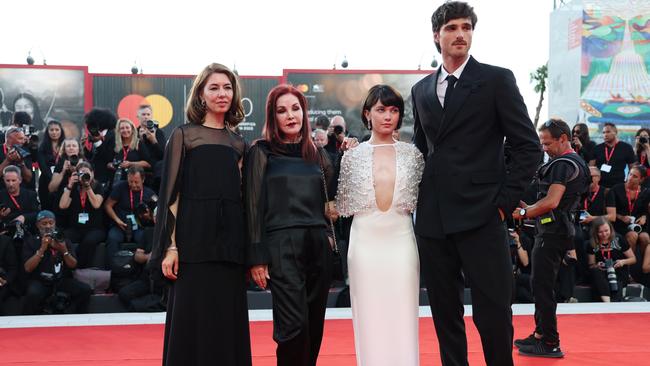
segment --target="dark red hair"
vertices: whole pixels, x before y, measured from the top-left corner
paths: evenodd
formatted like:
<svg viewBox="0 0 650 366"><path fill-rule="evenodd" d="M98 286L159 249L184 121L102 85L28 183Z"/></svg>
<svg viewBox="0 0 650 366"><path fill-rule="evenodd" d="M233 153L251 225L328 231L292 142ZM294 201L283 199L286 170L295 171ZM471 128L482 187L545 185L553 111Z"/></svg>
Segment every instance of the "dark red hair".
<svg viewBox="0 0 650 366"><path fill-rule="evenodd" d="M263 134L265 139L269 144L272 151L281 153L286 151L283 140L284 137L278 125L275 114L277 100L282 96L286 94L292 94L297 98L302 109L301 148L302 156L305 161L314 162L318 161L318 153L316 147L311 138L311 128L309 122L307 110L307 101L303 94L297 89L291 85L283 84L275 87L269 92L266 105L266 117Z"/></svg>

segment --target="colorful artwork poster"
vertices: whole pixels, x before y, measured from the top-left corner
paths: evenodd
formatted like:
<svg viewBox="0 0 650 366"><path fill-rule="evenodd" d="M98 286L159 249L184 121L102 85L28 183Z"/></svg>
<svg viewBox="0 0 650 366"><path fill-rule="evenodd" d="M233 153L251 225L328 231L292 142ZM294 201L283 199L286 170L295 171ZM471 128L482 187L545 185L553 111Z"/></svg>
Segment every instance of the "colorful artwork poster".
<svg viewBox="0 0 650 366"><path fill-rule="evenodd" d="M431 72L421 71L387 71L383 72L371 71L350 71L338 70L318 71L286 70L285 75L285 81L295 86L306 95L309 105L309 116L312 123L317 115L326 115L329 119L340 114L345 120L348 131L351 135L361 138L370 134L361 121L361 109L369 89L376 84L386 84L390 85L400 92L405 102L405 113L400 131L400 139L404 141L410 141L413 131L413 114L411 96L411 89L414 84Z"/></svg>
<svg viewBox="0 0 650 366"><path fill-rule="evenodd" d="M85 104L85 82L87 74L87 67L53 67L49 66L31 67L12 65L6 66L0 66L0 121L3 129L7 128L11 123L15 112L26 112L30 116L32 121L30 133L41 133L49 121L56 120L62 123L67 133L78 136L78 126L82 123Z"/></svg>
<svg viewBox="0 0 650 366"><path fill-rule="evenodd" d="M619 128L619 135L625 140L631 141L636 131L642 127L650 127L650 76L648 72L650 65L650 3L631 0L623 1L602 1L595 4L586 4L583 13L582 36L581 93L580 107L593 130L601 130L604 123L615 123Z"/></svg>

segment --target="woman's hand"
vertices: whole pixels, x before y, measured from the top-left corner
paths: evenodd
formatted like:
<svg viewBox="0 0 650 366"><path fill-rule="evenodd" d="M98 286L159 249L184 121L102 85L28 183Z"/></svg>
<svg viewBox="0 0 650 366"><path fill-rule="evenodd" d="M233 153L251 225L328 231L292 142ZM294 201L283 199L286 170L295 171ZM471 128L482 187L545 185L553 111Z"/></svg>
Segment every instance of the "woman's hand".
<svg viewBox="0 0 650 366"><path fill-rule="evenodd" d="M270 278L268 270L268 265L264 264L265 265L256 265L250 268L250 273L252 278L257 285L261 288L266 289L267 287L267 283Z"/></svg>
<svg viewBox="0 0 650 366"><path fill-rule="evenodd" d="M342 151L346 151L350 149L352 149L358 146L359 144L358 139L353 137L351 138L345 137L347 138L344 138L341 144L340 150Z"/></svg>
<svg viewBox="0 0 650 366"><path fill-rule="evenodd" d="M338 219L339 215L335 207L334 201L330 201L325 204L325 216L333 221L335 221Z"/></svg>
<svg viewBox="0 0 650 366"><path fill-rule="evenodd" d="M645 225L646 221L646 216L644 216L646 215L642 216L636 220L636 223L642 226Z"/></svg>
<svg viewBox="0 0 650 366"><path fill-rule="evenodd" d="M167 251L161 265L163 274L165 277L171 280L176 280L178 275L179 263L178 253L177 250L167 250Z"/></svg>

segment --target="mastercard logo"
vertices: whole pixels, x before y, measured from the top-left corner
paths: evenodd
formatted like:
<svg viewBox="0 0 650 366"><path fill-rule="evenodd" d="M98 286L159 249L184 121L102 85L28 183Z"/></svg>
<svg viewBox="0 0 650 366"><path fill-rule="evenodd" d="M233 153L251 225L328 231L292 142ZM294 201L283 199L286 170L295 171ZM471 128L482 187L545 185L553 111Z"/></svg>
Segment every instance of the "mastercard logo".
<svg viewBox="0 0 650 366"><path fill-rule="evenodd" d="M153 113L152 119L158 121L160 129L166 126L171 122L173 115L173 108L171 102L164 96L157 94L152 94L145 97L137 94L130 94L121 99L118 105L117 111L119 118L129 118L137 127L139 124L137 117L138 108L142 105L152 105Z"/></svg>

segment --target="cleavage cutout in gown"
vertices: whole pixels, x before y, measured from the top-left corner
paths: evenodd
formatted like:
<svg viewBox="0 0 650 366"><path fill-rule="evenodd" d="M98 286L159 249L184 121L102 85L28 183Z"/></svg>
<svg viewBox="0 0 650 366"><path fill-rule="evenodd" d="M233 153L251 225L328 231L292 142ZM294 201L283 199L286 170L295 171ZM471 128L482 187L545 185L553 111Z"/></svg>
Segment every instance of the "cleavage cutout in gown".
<svg viewBox="0 0 650 366"><path fill-rule="evenodd" d="M373 185L375 193L375 199L377 207L380 211L385 212L391 208L394 196L396 176L396 153L395 148L391 145L383 145L381 146L375 146L373 150L373 163L372 165Z"/></svg>

